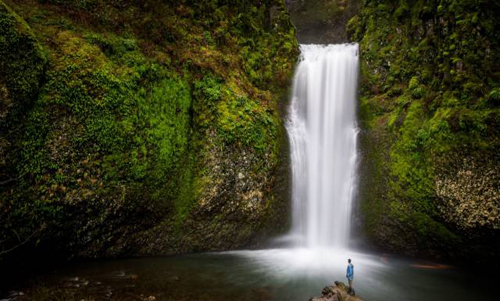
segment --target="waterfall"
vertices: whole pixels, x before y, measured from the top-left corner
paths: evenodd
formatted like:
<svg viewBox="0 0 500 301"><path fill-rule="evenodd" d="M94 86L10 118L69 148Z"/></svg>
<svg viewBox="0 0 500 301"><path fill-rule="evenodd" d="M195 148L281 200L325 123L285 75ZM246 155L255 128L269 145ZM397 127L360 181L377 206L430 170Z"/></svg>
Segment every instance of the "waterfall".
<svg viewBox="0 0 500 301"><path fill-rule="evenodd" d="M358 75L358 44L343 44L341 45L301 45L301 59L296 71L287 127L291 146L292 182L292 234L300 238L300 246L312 248L324 247L346 248L349 242L352 201L357 179L356 168L357 146L356 102Z"/></svg>

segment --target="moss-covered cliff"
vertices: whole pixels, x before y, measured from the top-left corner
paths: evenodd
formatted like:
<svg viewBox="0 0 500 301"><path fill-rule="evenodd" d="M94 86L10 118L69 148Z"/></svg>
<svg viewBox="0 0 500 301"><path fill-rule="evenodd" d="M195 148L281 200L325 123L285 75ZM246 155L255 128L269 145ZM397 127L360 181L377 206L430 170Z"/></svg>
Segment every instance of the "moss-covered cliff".
<svg viewBox="0 0 500 301"><path fill-rule="evenodd" d="M361 207L366 230L371 238L383 247L412 254L422 254L438 257L451 257L464 256L479 259L493 258L500 245L500 154L500 38L497 31L500 26L500 4L496 1L445 0L437 1L413 0L393 1L364 1L361 13L350 21L349 28L352 39L359 42L362 56L362 74L360 114L362 122L362 153Z"/></svg>
<svg viewBox="0 0 500 301"><path fill-rule="evenodd" d="M287 227L287 195L277 191L283 161L286 144L280 109L298 52L294 29L281 0L255 1L99 1L22 0L18 1L0 1L0 227L0 259L25 252L31 254L45 250L83 257L96 257L132 254L162 254L187 251L231 249L257 243L257 239L282 231Z"/></svg>

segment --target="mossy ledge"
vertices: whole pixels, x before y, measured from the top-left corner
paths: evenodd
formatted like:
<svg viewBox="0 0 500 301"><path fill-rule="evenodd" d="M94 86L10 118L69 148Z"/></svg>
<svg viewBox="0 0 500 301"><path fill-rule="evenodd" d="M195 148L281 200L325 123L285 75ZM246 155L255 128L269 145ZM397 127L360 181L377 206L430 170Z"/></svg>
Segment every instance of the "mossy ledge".
<svg viewBox="0 0 500 301"><path fill-rule="evenodd" d="M287 194L276 193L286 147L286 139L280 113L298 54L295 31L282 0L252 1L99 1L22 0L18 1L0 1L0 124L1 128L0 215L0 261L27 255L60 255L64 258L95 258L233 249L258 245L263 239L287 229Z"/></svg>
<svg viewBox="0 0 500 301"><path fill-rule="evenodd" d="M438 1L411 0L413 1L364 1L361 13L349 21L348 28L352 40L360 43L362 59L362 72L360 114L362 124L361 205L365 231L381 248L409 254L450 259L469 258L471 263L479 260L499 263L496 252L500 247L500 159L498 152L500 145L500 64L500 39L498 35L500 6L497 1L444 0Z"/></svg>

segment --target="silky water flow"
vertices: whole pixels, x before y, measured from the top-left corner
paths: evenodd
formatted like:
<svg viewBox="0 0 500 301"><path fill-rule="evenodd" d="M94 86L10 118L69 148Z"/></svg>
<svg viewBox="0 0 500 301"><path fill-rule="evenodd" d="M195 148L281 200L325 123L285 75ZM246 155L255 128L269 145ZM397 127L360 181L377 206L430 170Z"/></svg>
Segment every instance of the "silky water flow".
<svg viewBox="0 0 500 301"><path fill-rule="evenodd" d="M356 139L358 131L356 120L356 104L359 62L357 44L343 44L339 45L301 45L301 59L296 72L287 127L291 148L293 214L292 221L292 234L298 241L298 245L308 248L346 248L349 242L352 204L356 183L356 160L357 156Z"/></svg>

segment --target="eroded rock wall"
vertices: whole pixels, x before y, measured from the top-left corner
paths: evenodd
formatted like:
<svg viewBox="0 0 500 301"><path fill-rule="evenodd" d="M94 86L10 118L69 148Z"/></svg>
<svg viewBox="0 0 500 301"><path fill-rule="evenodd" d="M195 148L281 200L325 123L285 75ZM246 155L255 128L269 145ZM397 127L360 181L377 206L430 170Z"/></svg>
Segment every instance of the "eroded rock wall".
<svg viewBox="0 0 500 301"><path fill-rule="evenodd" d="M0 88L1 106L0 237L0 257L41 254L83 257L165 254L182 252L231 249L258 245L266 238L285 230L288 222L288 195L277 191L286 186L287 175L282 172L287 158L285 134L280 113L287 100L286 93L298 54L295 29L291 23L283 1L92 1L24 0L20 1L0 1Z"/></svg>
<svg viewBox="0 0 500 301"><path fill-rule="evenodd" d="M361 5L362 0L288 0L287 3L291 16L292 20L297 27L297 37L300 43L305 44L335 44L346 43L349 41L346 29L346 25L351 18L358 13Z"/></svg>
<svg viewBox="0 0 500 301"><path fill-rule="evenodd" d="M499 187L500 107L499 40L496 30L500 24L500 5L495 1L416 1L364 1L361 14L353 18L348 25L352 40L359 41L362 60L360 115L363 130L361 136L362 159L361 166L361 209L366 231L371 239L383 248L410 254L444 258L498 261L496 253L500 246L499 227Z"/></svg>

